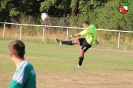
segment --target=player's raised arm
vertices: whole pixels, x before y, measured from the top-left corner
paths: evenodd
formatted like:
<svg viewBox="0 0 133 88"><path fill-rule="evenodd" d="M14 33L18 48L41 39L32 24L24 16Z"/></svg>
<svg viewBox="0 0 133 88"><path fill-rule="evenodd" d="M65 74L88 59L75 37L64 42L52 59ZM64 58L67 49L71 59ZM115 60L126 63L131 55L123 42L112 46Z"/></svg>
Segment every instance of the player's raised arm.
<svg viewBox="0 0 133 88"><path fill-rule="evenodd" d="M76 36L74 37L78 37L81 36L80 33L78 33L74 35Z"/></svg>

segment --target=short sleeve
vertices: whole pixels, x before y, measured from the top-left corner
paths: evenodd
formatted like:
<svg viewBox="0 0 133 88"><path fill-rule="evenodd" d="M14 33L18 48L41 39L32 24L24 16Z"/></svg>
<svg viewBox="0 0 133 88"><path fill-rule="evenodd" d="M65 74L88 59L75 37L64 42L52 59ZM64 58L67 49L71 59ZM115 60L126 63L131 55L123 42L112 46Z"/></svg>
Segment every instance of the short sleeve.
<svg viewBox="0 0 133 88"><path fill-rule="evenodd" d="M88 32L92 31L90 30L91 28L91 26L87 27L86 29L81 32L80 33L81 36L88 34Z"/></svg>
<svg viewBox="0 0 133 88"><path fill-rule="evenodd" d="M87 34L87 31L85 30L81 32L80 33L81 37L82 36Z"/></svg>

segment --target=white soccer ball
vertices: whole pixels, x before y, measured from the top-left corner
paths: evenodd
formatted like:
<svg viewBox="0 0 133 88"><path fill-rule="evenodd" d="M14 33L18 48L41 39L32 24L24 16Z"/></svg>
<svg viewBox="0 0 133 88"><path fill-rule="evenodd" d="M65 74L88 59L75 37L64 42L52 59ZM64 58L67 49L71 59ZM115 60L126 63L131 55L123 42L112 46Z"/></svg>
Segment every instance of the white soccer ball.
<svg viewBox="0 0 133 88"><path fill-rule="evenodd" d="M48 19L48 14L46 13L41 13L41 18L44 22L45 21Z"/></svg>

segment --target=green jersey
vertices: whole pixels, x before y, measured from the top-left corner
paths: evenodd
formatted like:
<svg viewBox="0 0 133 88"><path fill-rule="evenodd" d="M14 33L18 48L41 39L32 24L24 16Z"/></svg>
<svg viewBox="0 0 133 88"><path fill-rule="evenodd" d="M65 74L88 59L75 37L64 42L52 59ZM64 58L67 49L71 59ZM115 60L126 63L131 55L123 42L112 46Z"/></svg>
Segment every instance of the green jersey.
<svg viewBox="0 0 133 88"><path fill-rule="evenodd" d="M84 31L80 32L80 34L81 36L86 35L87 35L86 38L86 42L87 40L88 44L93 45L94 44L96 39L97 31L96 27L92 24L90 24Z"/></svg>
<svg viewBox="0 0 133 88"><path fill-rule="evenodd" d="M16 71L8 88L36 88L36 75L33 67L29 62L28 64L28 60L27 62L26 60L22 62L16 70Z"/></svg>

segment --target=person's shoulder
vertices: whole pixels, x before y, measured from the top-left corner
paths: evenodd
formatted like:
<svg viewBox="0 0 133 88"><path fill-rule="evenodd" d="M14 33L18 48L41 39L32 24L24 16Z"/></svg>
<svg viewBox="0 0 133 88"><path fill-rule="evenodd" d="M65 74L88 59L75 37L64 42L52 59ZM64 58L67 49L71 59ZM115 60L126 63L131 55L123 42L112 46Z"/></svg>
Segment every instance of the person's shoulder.
<svg viewBox="0 0 133 88"><path fill-rule="evenodd" d="M95 30L97 29L95 25L94 24L90 24L90 29L94 29L92 30L96 29Z"/></svg>
<svg viewBox="0 0 133 88"><path fill-rule="evenodd" d="M95 28L95 25L91 24L85 29L89 30Z"/></svg>
<svg viewBox="0 0 133 88"><path fill-rule="evenodd" d="M28 62L27 66L25 67L29 69L34 69L32 64Z"/></svg>
<svg viewBox="0 0 133 88"><path fill-rule="evenodd" d="M25 70L28 71L34 70L34 68L32 64L27 61L27 66L26 64Z"/></svg>
<svg viewBox="0 0 133 88"><path fill-rule="evenodd" d="M90 24L90 27L95 27L95 25L94 24Z"/></svg>
<svg viewBox="0 0 133 88"><path fill-rule="evenodd" d="M35 75L35 71L33 65L28 62L27 66L25 68L25 72L30 74Z"/></svg>

